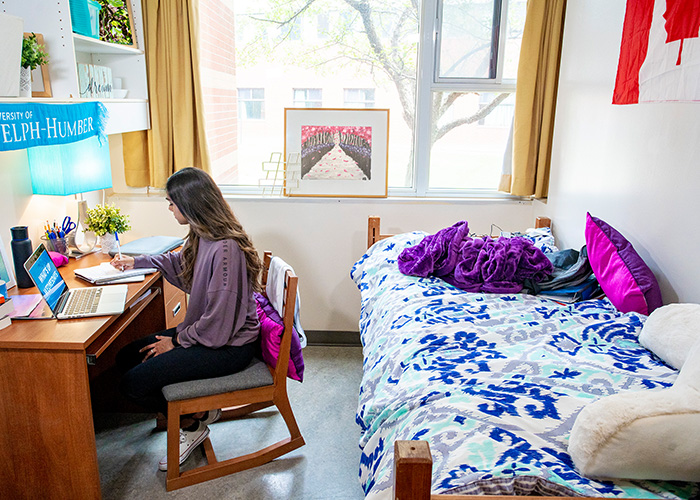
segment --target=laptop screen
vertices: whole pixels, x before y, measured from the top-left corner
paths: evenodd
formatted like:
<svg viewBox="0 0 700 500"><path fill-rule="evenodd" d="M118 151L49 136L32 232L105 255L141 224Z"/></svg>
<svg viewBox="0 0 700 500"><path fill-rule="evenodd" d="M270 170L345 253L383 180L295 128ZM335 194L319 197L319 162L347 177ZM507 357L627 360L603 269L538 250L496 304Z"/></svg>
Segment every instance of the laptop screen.
<svg viewBox="0 0 700 500"><path fill-rule="evenodd" d="M61 295L67 290L67 286L43 244L40 244L25 263L25 268L30 275L45 300L55 314Z"/></svg>

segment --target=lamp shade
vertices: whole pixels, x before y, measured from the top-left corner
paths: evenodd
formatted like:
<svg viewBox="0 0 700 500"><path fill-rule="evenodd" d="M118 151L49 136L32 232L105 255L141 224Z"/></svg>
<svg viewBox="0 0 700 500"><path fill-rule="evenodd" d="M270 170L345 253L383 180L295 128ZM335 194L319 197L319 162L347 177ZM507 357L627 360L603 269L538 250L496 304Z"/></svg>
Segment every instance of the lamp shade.
<svg viewBox="0 0 700 500"><path fill-rule="evenodd" d="M112 187L111 166L108 141L95 136L90 138L72 143L30 147L27 151L33 193L45 195L68 195L108 188Z"/></svg>

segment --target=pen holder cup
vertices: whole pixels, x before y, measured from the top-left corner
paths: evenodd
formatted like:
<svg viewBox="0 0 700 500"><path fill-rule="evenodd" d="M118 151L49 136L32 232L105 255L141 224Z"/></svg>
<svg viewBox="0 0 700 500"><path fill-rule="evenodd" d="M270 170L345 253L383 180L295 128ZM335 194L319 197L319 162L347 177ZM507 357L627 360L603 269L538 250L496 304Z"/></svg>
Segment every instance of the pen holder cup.
<svg viewBox="0 0 700 500"><path fill-rule="evenodd" d="M54 251L66 256L70 256L70 251L67 244L65 237L49 238L42 236L41 239L42 242L45 246L48 251Z"/></svg>

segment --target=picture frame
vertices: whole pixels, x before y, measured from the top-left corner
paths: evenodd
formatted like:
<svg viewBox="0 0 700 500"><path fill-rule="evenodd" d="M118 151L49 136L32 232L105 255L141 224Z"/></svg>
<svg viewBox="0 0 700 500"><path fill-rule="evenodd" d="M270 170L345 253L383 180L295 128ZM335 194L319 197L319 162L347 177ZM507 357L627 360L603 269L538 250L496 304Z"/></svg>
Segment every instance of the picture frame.
<svg viewBox="0 0 700 500"><path fill-rule="evenodd" d="M0 235L0 279L5 280L7 289L13 288L16 284L14 274L13 262L8 257L4 243Z"/></svg>
<svg viewBox="0 0 700 500"><path fill-rule="evenodd" d="M127 47L138 48L133 22L133 15L132 0L124 0L123 6L115 6L106 0L97 0L101 5L99 25L99 40L120 45Z"/></svg>
<svg viewBox="0 0 700 500"><path fill-rule="evenodd" d="M48 65L49 63L36 67L31 73L32 81L32 97L52 97L52 93L50 81L50 77ZM45 47L45 43L43 34L35 32L37 42L41 45ZM29 32L24 32L24 36L25 38L33 34Z"/></svg>
<svg viewBox="0 0 700 500"><path fill-rule="evenodd" d="M378 198L387 197L389 117L389 109L369 108L285 108L284 128L285 132L284 158L300 158L296 163L286 162L284 196L329 197L363 197Z"/></svg>

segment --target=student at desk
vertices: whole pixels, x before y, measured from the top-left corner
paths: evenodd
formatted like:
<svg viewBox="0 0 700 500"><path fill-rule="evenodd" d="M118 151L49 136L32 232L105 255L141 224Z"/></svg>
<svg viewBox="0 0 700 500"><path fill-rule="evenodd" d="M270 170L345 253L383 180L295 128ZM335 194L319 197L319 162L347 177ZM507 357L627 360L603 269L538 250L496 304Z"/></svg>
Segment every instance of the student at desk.
<svg viewBox="0 0 700 500"><path fill-rule="evenodd" d="M186 316L179 326L143 338L124 347L117 356L117 364L124 372L120 388L127 398L152 411L166 413L167 403L161 391L164 386L178 382L222 376L240 371L247 367L255 352L260 329L253 292L260 290L259 277L262 263L254 247L212 178L202 170L189 167L175 173L167 180L166 191L170 209L178 223L189 226L189 234L181 251L151 256L116 256L111 262L116 268L157 267L168 281L190 294ZM180 463L184 462L194 448L209 435L208 425L220 417L221 411L190 415L181 420ZM159 470L168 470L165 456L159 463Z"/></svg>

